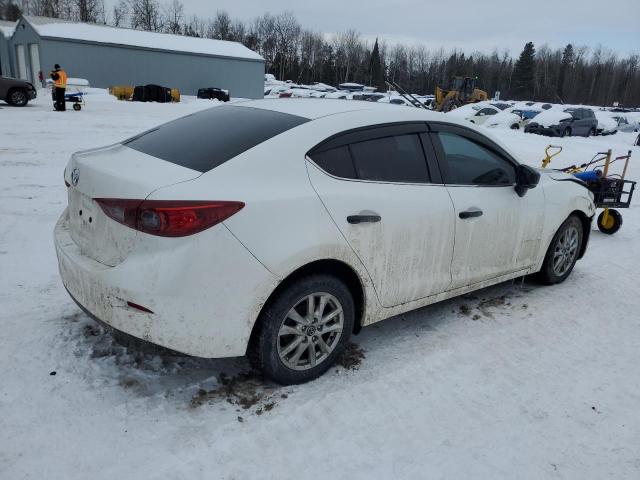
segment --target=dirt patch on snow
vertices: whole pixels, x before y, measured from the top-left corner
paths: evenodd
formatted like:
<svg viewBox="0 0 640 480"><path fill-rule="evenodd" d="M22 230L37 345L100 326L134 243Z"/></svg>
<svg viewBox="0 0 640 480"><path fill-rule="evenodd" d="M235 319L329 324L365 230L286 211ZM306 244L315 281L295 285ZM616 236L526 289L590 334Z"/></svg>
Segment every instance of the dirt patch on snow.
<svg viewBox="0 0 640 480"><path fill-rule="evenodd" d="M255 413L259 416L266 411L272 410L276 404L274 397L274 393L282 388L270 382L262 376L254 372L243 372L230 377L223 373L218 376L219 385L215 388L208 390L204 388L200 388L192 398L190 404L191 408L196 408L205 404L211 404L223 400L244 410L248 410L257 406Z"/></svg>
<svg viewBox="0 0 640 480"><path fill-rule="evenodd" d="M362 362L366 357L363 349L359 345L350 342L347 345L344 352L338 359L337 363L347 370L357 370L361 366Z"/></svg>

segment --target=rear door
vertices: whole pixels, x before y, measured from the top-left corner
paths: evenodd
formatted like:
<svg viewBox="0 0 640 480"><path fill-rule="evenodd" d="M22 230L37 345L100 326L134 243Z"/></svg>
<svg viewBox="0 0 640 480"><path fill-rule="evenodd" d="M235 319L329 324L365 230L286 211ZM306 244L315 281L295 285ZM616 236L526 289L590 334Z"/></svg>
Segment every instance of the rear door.
<svg viewBox="0 0 640 480"><path fill-rule="evenodd" d="M359 130L330 139L308 153L308 171L312 184L332 218L369 273L381 303L386 308L445 291L451 282L450 268L453 251L454 227L453 206L446 188L442 183L433 151L423 123L401 124Z"/></svg>
<svg viewBox="0 0 640 480"><path fill-rule="evenodd" d="M540 243L544 211L544 198L542 189L532 189L523 197L519 197L514 189L517 163L496 145L485 137L465 128L440 124L432 124L432 138L446 185L455 206L455 245L453 255L451 289L474 284L529 267L535 260Z"/></svg>

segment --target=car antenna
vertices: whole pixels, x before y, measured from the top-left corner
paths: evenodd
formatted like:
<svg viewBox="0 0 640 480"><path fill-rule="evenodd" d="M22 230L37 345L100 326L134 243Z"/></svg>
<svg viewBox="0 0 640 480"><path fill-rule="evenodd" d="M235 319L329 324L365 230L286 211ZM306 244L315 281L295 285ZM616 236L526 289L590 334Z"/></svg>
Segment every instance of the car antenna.
<svg viewBox="0 0 640 480"><path fill-rule="evenodd" d="M410 103L417 108L423 108L428 110L429 109L416 98L411 94L407 92L399 85L395 82L391 80L385 80L386 85L393 89L397 92L406 100Z"/></svg>

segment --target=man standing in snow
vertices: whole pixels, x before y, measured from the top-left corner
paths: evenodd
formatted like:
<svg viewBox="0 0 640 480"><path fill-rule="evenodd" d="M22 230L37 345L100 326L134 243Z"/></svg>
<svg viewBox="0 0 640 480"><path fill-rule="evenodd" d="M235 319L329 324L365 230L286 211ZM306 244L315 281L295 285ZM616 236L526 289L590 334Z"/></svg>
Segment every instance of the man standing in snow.
<svg viewBox="0 0 640 480"><path fill-rule="evenodd" d="M54 83L54 100L55 102L54 107L56 111L66 111L65 99L65 95L67 82L67 75L65 71L61 68L59 64L54 64L54 70L50 72L50 76Z"/></svg>

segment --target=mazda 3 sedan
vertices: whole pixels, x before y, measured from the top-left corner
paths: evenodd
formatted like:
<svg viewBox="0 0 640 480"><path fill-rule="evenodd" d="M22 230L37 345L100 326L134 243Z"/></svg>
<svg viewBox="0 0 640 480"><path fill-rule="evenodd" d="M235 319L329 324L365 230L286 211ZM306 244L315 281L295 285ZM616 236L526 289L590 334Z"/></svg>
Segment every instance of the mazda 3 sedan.
<svg viewBox="0 0 640 480"><path fill-rule="evenodd" d="M363 327L401 313L534 272L548 285L564 281L586 249L594 207L590 192L572 176L552 171L538 171L522 164L507 148L469 124L440 113L368 102L295 99L247 101L213 108L172 121L116 145L73 154L64 172L69 204L55 227L55 242L62 282L75 301L93 317L121 332L189 355L210 358L248 355L253 365L281 384L301 383L322 375L342 352L351 335Z"/></svg>

